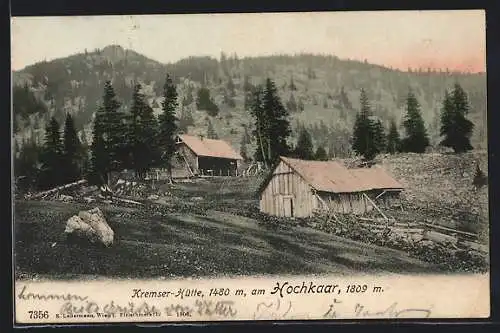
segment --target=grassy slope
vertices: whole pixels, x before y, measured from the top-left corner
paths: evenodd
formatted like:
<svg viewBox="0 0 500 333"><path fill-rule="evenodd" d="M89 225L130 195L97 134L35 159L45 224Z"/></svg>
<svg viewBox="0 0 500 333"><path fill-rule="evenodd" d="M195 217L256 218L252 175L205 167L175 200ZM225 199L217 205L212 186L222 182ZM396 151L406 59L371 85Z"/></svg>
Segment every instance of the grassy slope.
<svg viewBox="0 0 500 333"><path fill-rule="evenodd" d="M68 241L63 233L66 219L86 206L52 202L18 202L15 207L16 219L16 269L18 276L40 275L62 278L77 277L81 275L146 278L151 277L176 277L230 275L335 273L340 274L390 272L431 272L430 265L409 257L402 252L356 242L306 228L291 227L278 230L268 230L254 220L211 210L204 216L187 213L160 214L149 208L136 209L101 206L110 225L115 230L115 244L107 249L97 246L90 246Z"/></svg>

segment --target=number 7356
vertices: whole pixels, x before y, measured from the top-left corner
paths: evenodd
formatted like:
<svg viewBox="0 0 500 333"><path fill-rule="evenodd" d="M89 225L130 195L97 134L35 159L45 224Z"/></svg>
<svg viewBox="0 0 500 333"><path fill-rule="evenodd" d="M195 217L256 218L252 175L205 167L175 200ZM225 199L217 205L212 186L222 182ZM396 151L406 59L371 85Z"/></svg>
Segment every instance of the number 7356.
<svg viewBox="0 0 500 333"><path fill-rule="evenodd" d="M28 311L31 320L32 319L47 319L49 318L49 314L48 311L39 310L37 311Z"/></svg>

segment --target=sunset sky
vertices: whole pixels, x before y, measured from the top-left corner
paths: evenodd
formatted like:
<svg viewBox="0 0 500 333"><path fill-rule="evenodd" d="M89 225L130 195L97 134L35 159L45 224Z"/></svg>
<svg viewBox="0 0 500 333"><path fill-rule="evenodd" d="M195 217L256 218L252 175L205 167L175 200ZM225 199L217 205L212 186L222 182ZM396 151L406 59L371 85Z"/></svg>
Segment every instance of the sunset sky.
<svg viewBox="0 0 500 333"><path fill-rule="evenodd" d="M134 16L38 17L20 17L12 19L12 68L17 70L41 60L50 60L115 44L134 50L156 60L167 63L192 55L210 55L218 58L222 51L229 54L235 52L239 57L278 54L310 53L335 55L341 58L357 59L401 69L426 67L477 72L486 70L485 38L485 16L483 11L394 11L390 12L337 12L303 13L231 14L154 15Z"/></svg>

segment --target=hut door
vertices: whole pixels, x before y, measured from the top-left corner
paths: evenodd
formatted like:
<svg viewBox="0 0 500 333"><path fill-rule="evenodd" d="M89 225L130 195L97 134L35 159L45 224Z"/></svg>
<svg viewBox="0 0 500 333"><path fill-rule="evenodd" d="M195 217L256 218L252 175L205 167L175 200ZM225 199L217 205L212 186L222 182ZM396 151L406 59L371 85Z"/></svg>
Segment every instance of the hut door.
<svg viewBox="0 0 500 333"><path fill-rule="evenodd" d="M285 197L283 198L284 208L284 216L287 217L292 217L294 216L293 205L293 198L291 197Z"/></svg>

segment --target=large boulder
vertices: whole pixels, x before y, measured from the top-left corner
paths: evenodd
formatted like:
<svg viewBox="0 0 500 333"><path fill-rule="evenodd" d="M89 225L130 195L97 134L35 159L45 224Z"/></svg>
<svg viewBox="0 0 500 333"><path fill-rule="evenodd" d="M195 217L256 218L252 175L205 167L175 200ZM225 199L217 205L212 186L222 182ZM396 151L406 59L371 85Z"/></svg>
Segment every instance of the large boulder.
<svg viewBox="0 0 500 333"><path fill-rule="evenodd" d="M114 237L114 233L110 226L108 225L103 213L98 207L88 210L79 212L78 216L75 215L68 219L65 230L64 232L68 235L74 235L88 239L90 242L94 243L98 242L108 247L113 244Z"/></svg>

